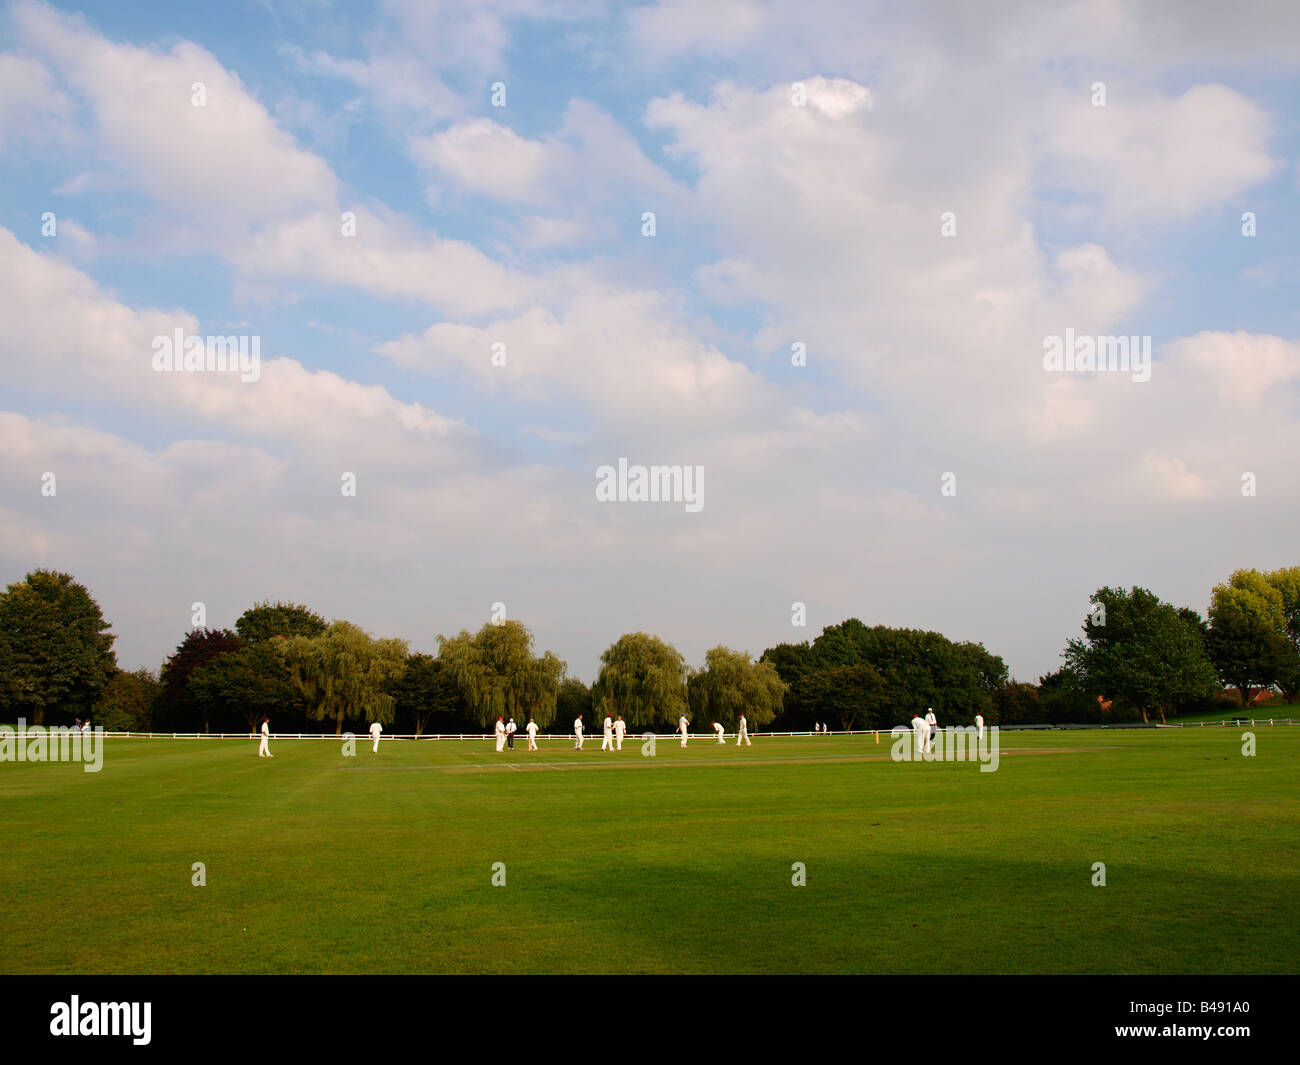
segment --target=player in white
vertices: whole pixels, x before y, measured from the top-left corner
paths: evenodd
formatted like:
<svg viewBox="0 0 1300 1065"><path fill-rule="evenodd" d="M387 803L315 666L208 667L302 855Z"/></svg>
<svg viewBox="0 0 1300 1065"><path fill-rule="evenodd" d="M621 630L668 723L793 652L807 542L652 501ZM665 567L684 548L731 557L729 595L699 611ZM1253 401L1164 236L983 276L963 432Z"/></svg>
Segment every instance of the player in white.
<svg viewBox="0 0 1300 1065"><path fill-rule="evenodd" d="M717 742L720 744L725 744L725 732L722 724L718 722L714 722L713 727L717 735Z"/></svg>
<svg viewBox="0 0 1300 1065"><path fill-rule="evenodd" d="M984 719L982 715L977 713L975 720L978 732L978 740L982 742L984 734Z"/></svg>
<svg viewBox="0 0 1300 1065"><path fill-rule="evenodd" d="M927 726L927 749L933 754L933 742L934 736L937 731L937 720L932 707L927 710L925 719Z"/></svg>
<svg viewBox="0 0 1300 1065"><path fill-rule="evenodd" d="M614 729L616 744L616 750L620 751L627 727L621 716L622 715L618 715L614 723Z"/></svg>
<svg viewBox="0 0 1300 1065"><path fill-rule="evenodd" d="M259 757L275 757L269 753L269 717L264 717L261 727L261 737L259 749Z"/></svg>
<svg viewBox="0 0 1300 1065"><path fill-rule="evenodd" d="M518 727L512 717L507 723L505 728L506 732L506 738L507 746L510 750L514 750L514 735Z"/></svg>
<svg viewBox="0 0 1300 1065"><path fill-rule="evenodd" d="M607 714L603 722L603 737L601 750L614 750L613 739L613 719Z"/></svg>
<svg viewBox="0 0 1300 1065"><path fill-rule="evenodd" d="M746 718L742 713L739 717L737 739L736 743L739 747L742 743L742 740L745 745L752 745L748 735Z"/></svg>
<svg viewBox="0 0 1300 1065"><path fill-rule="evenodd" d="M918 713L914 713L911 723L916 744L917 754L923 754L927 745L929 728L925 721Z"/></svg>
<svg viewBox="0 0 1300 1065"><path fill-rule="evenodd" d="M573 727L575 738L574 750L581 750L583 745L583 728L582 716L580 713L575 720Z"/></svg>
<svg viewBox="0 0 1300 1065"><path fill-rule="evenodd" d="M377 753L380 740L380 736L382 732L382 725L375 720L370 727L369 731L373 742L372 749L372 753Z"/></svg>
<svg viewBox="0 0 1300 1065"><path fill-rule="evenodd" d="M538 750L536 738L538 727L535 721L530 716L530 718L525 730L528 734L528 750L533 751Z"/></svg>
<svg viewBox="0 0 1300 1065"><path fill-rule="evenodd" d="M498 717L494 726L496 751L501 753L504 749L506 735L506 728L502 718Z"/></svg>
<svg viewBox="0 0 1300 1065"><path fill-rule="evenodd" d="M688 730L689 722L684 714L680 717L678 729L682 735L681 747L685 748L687 746Z"/></svg>

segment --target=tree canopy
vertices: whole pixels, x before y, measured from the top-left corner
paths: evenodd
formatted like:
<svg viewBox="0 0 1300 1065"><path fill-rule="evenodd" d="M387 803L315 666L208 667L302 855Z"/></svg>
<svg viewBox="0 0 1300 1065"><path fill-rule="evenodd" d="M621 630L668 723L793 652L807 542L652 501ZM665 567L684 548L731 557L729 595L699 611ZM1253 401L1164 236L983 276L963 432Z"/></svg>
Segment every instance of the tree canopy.
<svg viewBox="0 0 1300 1065"><path fill-rule="evenodd" d="M88 715L108 685L117 668L113 645L116 637L108 631L111 627L87 589L67 573L38 569L27 574L24 580L10 584L0 596L0 691L11 709L34 724L43 724L47 710L60 710L67 715Z"/></svg>

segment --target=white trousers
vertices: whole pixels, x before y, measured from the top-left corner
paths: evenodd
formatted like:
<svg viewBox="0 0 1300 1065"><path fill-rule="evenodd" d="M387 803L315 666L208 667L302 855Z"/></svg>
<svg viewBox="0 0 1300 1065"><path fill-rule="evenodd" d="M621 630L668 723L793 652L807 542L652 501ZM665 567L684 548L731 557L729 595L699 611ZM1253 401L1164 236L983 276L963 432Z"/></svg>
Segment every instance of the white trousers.
<svg viewBox="0 0 1300 1065"><path fill-rule="evenodd" d="M496 751L500 752L504 750L505 740L505 734L496 734Z"/></svg>
<svg viewBox="0 0 1300 1065"><path fill-rule="evenodd" d="M601 750L613 750L613 737L612 732L606 731L603 735L602 747Z"/></svg>
<svg viewBox="0 0 1300 1065"><path fill-rule="evenodd" d="M582 749L584 738L583 734L579 733L575 735L575 749L580 750Z"/></svg>
<svg viewBox="0 0 1300 1065"><path fill-rule="evenodd" d="M377 753L379 744L379 737L374 737L372 749L372 753Z"/></svg>
<svg viewBox="0 0 1300 1065"><path fill-rule="evenodd" d="M725 745L725 733L718 733L718 743Z"/></svg>
<svg viewBox="0 0 1300 1065"><path fill-rule="evenodd" d="M261 756L271 757L269 750L269 737L265 735L261 737L258 755Z"/></svg>
<svg viewBox="0 0 1300 1065"><path fill-rule="evenodd" d="M538 749L537 745L535 741L535 737L530 733L528 737L528 744L529 742L528 750L536 750Z"/></svg>
<svg viewBox="0 0 1300 1065"><path fill-rule="evenodd" d="M752 745L747 733L747 730L743 730L738 733L736 744L741 746L742 740L745 745Z"/></svg>
<svg viewBox="0 0 1300 1065"><path fill-rule="evenodd" d="M623 741L623 735L618 733L615 734L616 744L616 750L621 750L621 746Z"/></svg>
<svg viewBox="0 0 1300 1065"><path fill-rule="evenodd" d="M686 729L682 729L681 732L682 737L681 744L682 748L687 746L687 738L688 734Z"/></svg>

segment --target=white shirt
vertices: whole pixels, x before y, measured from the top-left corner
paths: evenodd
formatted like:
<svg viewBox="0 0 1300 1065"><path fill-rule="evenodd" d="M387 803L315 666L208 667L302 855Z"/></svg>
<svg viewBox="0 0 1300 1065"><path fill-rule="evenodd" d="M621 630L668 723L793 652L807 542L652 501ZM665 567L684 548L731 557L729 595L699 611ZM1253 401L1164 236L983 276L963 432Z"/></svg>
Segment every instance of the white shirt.
<svg viewBox="0 0 1300 1065"><path fill-rule="evenodd" d="M745 718L742 714L739 719L738 728L739 732L747 732L747 723Z"/></svg>
<svg viewBox="0 0 1300 1065"><path fill-rule="evenodd" d="M581 719L575 719L574 726L574 733L578 734L582 733L583 729L583 725Z"/></svg>
<svg viewBox="0 0 1300 1065"><path fill-rule="evenodd" d="M721 723L714 723L714 728L715 732L721 734L725 731Z"/></svg>
<svg viewBox="0 0 1300 1065"><path fill-rule="evenodd" d="M620 719L615 722L613 728L616 733L621 736L623 735L626 729L626 723Z"/></svg>
<svg viewBox="0 0 1300 1065"><path fill-rule="evenodd" d="M607 733L612 731L613 727L613 723L611 718L607 716L604 720L603 725L603 730Z"/></svg>
<svg viewBox="0 0 1300 1065"><path fill-rule="evenodd" d="M984 720L981 714L977 714L975 720L978 727L982 728L984 724Z"/></svg>
<svg viewBox="0 0 1300 1065"><path fill-rule="evenodd" d="M517 729L517 725L512 719L506 726L506 732L509 734L513 734Z"/></svg>
<svg viewBox="0 0 1300 1065"><path fill-rule="evenodd" d="M264 721L261 727L261 734L264 736L269 736L269 727L268 723Z"/></svg>
<svg viewBox="0 0 1300 1065"><path fill-rule="evenodd" d="M504 723L500 720L498 720L495 725L495 733L505 733L506 729Z"/></svg>
<svg viewBox="0 0 1300 1065"><path fill-rule="evenodd" d="M535 721L530 721L526 727L526 731L534 738L537 733L538 727Z"/></svg>
<svg viewBox="0 0 1300 1065"><path fill-rule="evenodd" d="M380 723L376 722L373 722L369 730L370 734L373 738L377 738L382 731L382 727Z"/></svg>
<svg viewBox="0 0 1300 1065"><path fill-rule="evenodd" d="M937 719L932 711L926 714L925 723L933 729L937 724Z"/></svg>
<svg viewBox="0 0 1300 1065"><path fill-rule="evenodd" d="M914 731L919 732L928 727L926 723L919 715L915 715L912 721L912 727Z"/></svg>
<svg viewBox="0 0 1300 1065"><path fill-rule="evenodd" d="M679 720L679 731L685 731L688 726L688 722L684 715Z"/></svg>

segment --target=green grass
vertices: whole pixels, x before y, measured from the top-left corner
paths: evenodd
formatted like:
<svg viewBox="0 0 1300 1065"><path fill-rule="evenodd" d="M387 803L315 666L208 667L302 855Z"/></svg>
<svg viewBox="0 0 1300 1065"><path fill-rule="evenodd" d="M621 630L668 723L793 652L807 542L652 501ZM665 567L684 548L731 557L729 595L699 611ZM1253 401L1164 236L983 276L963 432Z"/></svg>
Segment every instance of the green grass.
<svg viewBox="0 0 1300 1065"><path fill-rule="evenodd" d="M1174 717L1169 719L1170 724L1181 724L1205 722L1231 721L1237 719L1267 721L1271 718L1282 720L1287 718L1300 723L1300 704L1267 704L1260 707L1245 708L1237 707L1223 711L1218 711Z"/></svg>
<svg viewBox="0 0 1300 1065"><path fill-rule="evenodd" d="M110 739L99 774L66 764L0 764L0 805L6 825L0 855L0 971L11 973L370 972L600 972L1181 973L1296 972L1300 943L1300 728L1256 728L1257 756L1242 757L1240 729L1003 733L999 771L981 774L973 763L891 763L888 743L861 737L757 739L751 749L661 741L652 760L630 739L618 755L599 752L599 736L578 754L565 739L497 756L485 742L385 742L376 757L362 741L349 759L335 740L273 741L274 760L257 759L255 741ZM207 887L191 886L192 862L206 863ZM807 887L791 887L793 862L806 863ZM1107 887L1091 886L1093 862L1107 864ZM495 862L506 864L506 887L490 886Z"/></svg>

